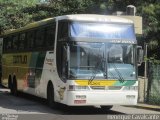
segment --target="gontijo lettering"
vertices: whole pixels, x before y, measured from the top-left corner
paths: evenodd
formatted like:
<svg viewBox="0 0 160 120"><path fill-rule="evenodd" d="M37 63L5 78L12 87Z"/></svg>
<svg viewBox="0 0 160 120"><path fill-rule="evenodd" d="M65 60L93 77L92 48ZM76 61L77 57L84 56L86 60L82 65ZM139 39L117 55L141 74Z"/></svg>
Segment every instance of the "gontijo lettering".
<svg viewBox="0 0 160 120"><path fill-rule="evenodd" d="M16 64L27 64L27 55L13 55L13 63Z"/></svg>

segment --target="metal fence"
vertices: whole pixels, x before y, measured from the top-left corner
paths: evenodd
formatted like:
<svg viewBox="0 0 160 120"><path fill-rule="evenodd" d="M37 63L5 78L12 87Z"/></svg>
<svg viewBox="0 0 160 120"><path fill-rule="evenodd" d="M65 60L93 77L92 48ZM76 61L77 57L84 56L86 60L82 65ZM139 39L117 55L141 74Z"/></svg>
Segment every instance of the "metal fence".
<svg viewBox="0 0 160 120"><path fill-rule="evenodd" d="M148 67L148 81L147 94L146 99L148 103L153 104L160 105L160 64L157 64L149 62Z"/></svg>

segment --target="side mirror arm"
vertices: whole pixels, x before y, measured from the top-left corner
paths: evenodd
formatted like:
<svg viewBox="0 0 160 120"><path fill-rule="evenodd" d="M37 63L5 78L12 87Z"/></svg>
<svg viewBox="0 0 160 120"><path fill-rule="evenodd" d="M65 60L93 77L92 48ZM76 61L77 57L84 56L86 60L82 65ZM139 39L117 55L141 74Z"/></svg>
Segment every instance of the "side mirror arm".
<svg viewBox="0 0 160 120"><path fill-rule="evenodd" d="M142 48L142 46L137 46L137 62L138 66L140 66L144 60L144 52Z"/></svg>

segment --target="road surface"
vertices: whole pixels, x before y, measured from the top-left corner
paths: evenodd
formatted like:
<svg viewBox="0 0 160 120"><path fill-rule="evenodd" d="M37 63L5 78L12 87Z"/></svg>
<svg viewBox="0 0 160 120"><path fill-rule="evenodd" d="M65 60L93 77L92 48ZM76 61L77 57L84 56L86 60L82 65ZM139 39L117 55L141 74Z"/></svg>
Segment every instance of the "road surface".
<svg viewBox="0 0 160 120"><path fill-rule="evenodd" d="M122 106L113 106L113 108L112 109L108 111L104 111L98 108L90 107L70 107L62 105L61 104L59 109L56 109L50 108L46 105L46 101L44 100L33 96L20 94L18 97L14 96L7 92L2 92L1 90L0 95L0 111L1 117L5 120L5 118L15 118L15 120L30 120L34 119L41 120L107 120L108 115L119 115L138 114L160 114L160 112L156 111L142 109L138 108Z"/></svg>

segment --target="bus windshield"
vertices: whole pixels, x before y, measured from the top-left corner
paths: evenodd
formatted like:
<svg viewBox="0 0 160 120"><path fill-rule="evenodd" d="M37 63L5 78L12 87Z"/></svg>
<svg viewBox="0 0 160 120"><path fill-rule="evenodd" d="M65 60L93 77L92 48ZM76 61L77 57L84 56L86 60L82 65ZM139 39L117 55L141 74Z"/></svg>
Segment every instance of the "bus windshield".
<svg viewBox="0 0 160 120"><path fill-rule="evenodd" d="M134 28L132 24L120 24L104 23L93 23L77 22L73 22L72 24L71 22L70 29L70 35L71 37L92 38L109 39L121 39L125 40L127 39L131 40L136 41L135 33L134 32Z"/></svg>
<svg viewBox="0 0 160 120"><path fill-rule="evenodd" d="M76 44L70 44L70 73L69 77L72 79L90 79L94 76L95 79L118 79L131 80L135 80L136 76L135 71L136 73L135 64L135 49L134 45L130 44L126 44L106 43L92 43L80 42L76 42Z"/></svg>

